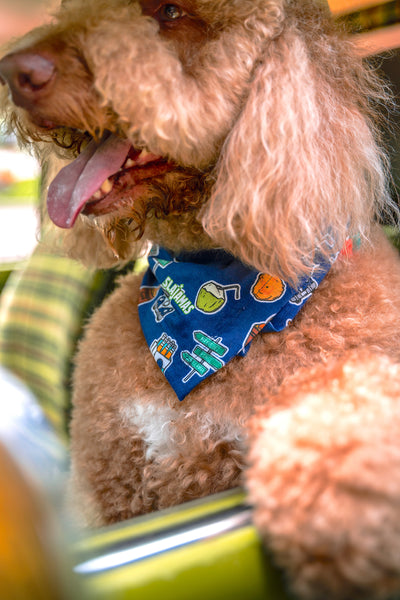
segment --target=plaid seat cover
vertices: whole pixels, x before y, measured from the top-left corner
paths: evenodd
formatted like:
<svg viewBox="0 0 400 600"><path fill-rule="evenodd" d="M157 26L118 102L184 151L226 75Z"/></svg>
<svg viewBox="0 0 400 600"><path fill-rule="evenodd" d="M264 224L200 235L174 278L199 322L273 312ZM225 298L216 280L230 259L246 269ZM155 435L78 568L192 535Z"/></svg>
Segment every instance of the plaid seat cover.
<svg viewBox="0 0 400 600"><path fill-rule="evenodd" d="M39 246L35 251L23 269L12 273L0 298L0 363L22 380L34 393L48 418L62 439L66 440L68 415L70 398L71 359L84 322L112 285L115 275L113 271L94 271L85 268L73 260L48 253Z"/></svg>

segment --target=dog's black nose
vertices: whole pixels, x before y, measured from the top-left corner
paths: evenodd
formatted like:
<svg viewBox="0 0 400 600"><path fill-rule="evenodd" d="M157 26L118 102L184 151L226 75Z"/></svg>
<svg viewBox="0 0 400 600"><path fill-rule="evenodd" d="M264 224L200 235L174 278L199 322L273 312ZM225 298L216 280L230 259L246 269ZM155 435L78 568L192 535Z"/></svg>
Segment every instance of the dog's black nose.
<svg viewBox="0 0 400 600"><path fill-rule="evenodd" d="M5 83L9 86L13 100L16 105L29 110L34 109L38 102L47 92L51 82L53 81L56 69L54 64L51 59L34 52L24 51L7 54L0 62L0 82Z"/></svg>

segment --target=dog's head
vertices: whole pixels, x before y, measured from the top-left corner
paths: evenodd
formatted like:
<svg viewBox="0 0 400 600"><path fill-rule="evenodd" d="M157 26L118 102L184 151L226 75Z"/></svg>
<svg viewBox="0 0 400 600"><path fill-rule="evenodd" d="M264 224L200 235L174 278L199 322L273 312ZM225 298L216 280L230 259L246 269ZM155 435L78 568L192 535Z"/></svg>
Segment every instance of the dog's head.
<svg viewBox="0 0 400 600"><path fill-rule="evenodd" d="M222 246L255 267L293 280L312 265L312 257L329 231L339 248L348 234L366 231L376 209L386 198L384 171L370 110L371 99L382 93L372 74L366 71L348 43L335 33L326 6L319 0L180 0L176 3L153 0L64 0L53 23L28 34L0 63L0 78L9 86L8 120L23 140L36 142L46 158L50 148L76 159L56 175L48 190L48 213L59 227L73 230L73 245L88 247L88 231L106 241L107 260L128 259L140 241L153 238L172 249Z"/></svg>

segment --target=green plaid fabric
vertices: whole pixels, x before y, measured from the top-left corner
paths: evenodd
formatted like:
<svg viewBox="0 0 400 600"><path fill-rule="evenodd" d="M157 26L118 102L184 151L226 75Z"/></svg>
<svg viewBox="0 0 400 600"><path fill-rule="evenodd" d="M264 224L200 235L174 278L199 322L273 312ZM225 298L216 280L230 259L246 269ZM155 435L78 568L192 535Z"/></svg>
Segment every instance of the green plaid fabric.
<svg viewBox="0 0 400 600"><path fill-rule="evenodd" d="M0 298L0 363L24 382L36 396L46 415L61 439L67 440L67 426L70 397L71 359L84 322L96 306L112 286L116 274L112 271L93 271L86 269L76 262L66 258L50 254L39 246L22 270L12 273Z"/></svg>

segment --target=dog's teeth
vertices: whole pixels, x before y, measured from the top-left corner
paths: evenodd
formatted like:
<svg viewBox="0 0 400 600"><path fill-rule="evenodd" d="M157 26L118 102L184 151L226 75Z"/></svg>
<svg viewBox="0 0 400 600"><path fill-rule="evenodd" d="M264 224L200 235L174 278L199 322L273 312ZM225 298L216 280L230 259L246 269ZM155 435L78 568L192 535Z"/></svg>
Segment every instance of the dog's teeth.
<svg viewBox="0 0 400 600"><path fill-rule="evenodd" d="M100 200L103 196L103 195L99 189L98 191L97 191L93 194L93 198L97 199L95 200Z"/></svg>
<svg viewBox="0 0 400 600"><path fill-rule="evenodd" d="M105 194L109 193L112 190L113 186L112 182L107 178L103 183L101 186L100 190Z"/></svg>
<svg viewBox="0 0 400 600"><path fill-rule="evenodd" d="M143 149L140 154L138 158L142 160L146 159L151 153L146 150Z"/></svg>
<svg viewBox="0 0 400 600"><path fill-rule="evenodd" d="M128 158L125 164L126 168L130 168L134 166L135 166L135 164L133 160L129 158Z"/></svg>

